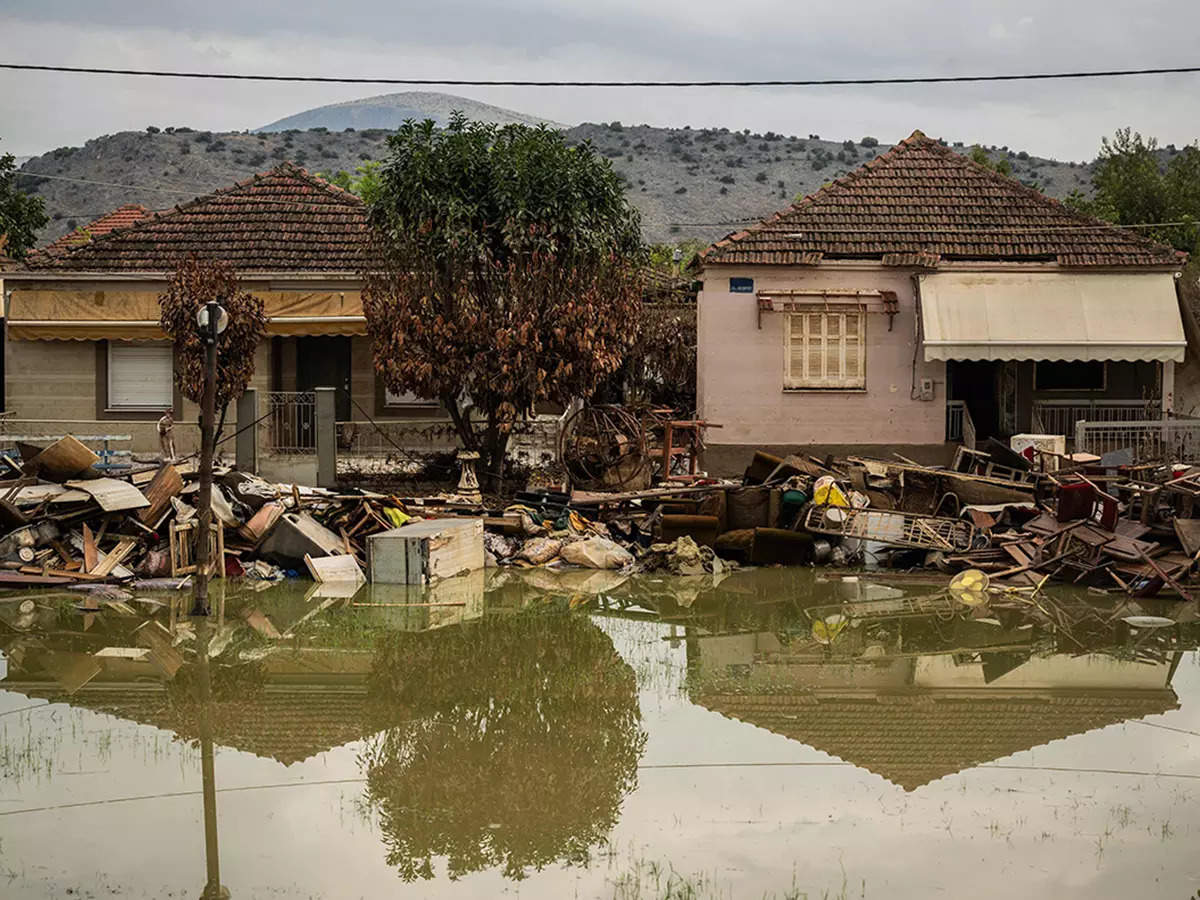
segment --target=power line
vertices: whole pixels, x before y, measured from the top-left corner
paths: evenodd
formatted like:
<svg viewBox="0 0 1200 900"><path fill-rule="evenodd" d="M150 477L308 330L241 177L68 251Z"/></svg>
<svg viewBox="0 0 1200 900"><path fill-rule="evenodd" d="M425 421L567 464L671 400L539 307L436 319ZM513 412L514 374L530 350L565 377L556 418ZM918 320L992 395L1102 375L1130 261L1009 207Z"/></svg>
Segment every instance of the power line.
<svg viewBox="0 0 1200 900"><path fill-rule="evenodd" d="M1095 231L1106 232L1114 228L1123 229L1198 226L1200 221L1183 220L1179 221L1124 224L1120 223L1104 223L1084 225L1056 225L1007 227L961 226L930 226L926 229L937 233L998 235L1074 231ZM741 224L773 224L769 218L728 220L721 222L699 222L695 223L675 222L665 223L671 226L690 227L702 227ZM845 235L868 234L875 235L879 233L879 228L848 228L822 226L814 237L821 238L830 234ZM801 231L783 234L784 238L800 240L810 236ZM906 234L920 233L923 229L911 226Z"/></svg>
<svg viewBox="0 0 1200 900"><path fill-rule="evenodd" d="M109 182L90 179L85 179L27 171L22 170L16 173L17 177L27 177L33 179L46 179L57 180L75 183L122 188L133 190L155 191L195 197L196 189L187 190ZM209 187L202 190L210 191L214 189Z"/></svg>
<svg viewBox="0 0 1200 900"><path fill-rule="evenodd" d="M109 75L216 80L304 83L373 84L418 86L593 87L645 88L766 87L817 87L1068 80L1157 75L1199 73L1200 66L1167 67L1009 74L791 79L678 81L672 80L570 80L415 78L220 73L173 70L153 70L74 66L0 63L0 69L78 74Z"/></svg>

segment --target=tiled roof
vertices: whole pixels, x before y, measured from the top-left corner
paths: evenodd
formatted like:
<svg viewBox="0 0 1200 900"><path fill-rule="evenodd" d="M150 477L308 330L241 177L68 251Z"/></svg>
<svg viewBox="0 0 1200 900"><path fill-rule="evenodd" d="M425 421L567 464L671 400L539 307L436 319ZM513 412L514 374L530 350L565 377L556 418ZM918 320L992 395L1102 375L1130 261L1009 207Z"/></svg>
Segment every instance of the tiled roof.
<svg viewBox="0 0 1200 900"><path fill-rule="evenodd" d="M878 260L887 265L930 268L942 261L1056 262L1064 266L1181 266L1181 255L1136 233L1075 213L1061 203L954 152L918 131L884 154L761 223L727 237L705 250L701 263L814 265L824 260Z"/></svg>
<svg viewBox="0 0 1200 900"><path fill-rule="evenodd" d="M151 210L139 204L130 203L122 206L94 220L82 228L68 233L35 252L55 255L71 247L86 243L95 238L113 231L126 228L153 214Z"/></svg>
<svg viewBox="0 0 1200 900"><path fill-rule="evenodd" d="M29 268L95 272L168 272L190 255L226 261L242 272L352 272L360 269L367 227L365 207L359 198L287 162L268 172L146 218L92 240L51 253L39 253L28 261Z"/></svg>
<svg viewBox="0 0 1200 900"><path fill-rule="evenodd" d="M1055 696L1040 694L957 697L911 694L827 698L808 693L770 694L705 694L695 698L703 707L795 740L868 770L909 791L964 769L1097 728L1178 708L1177 696L1169 689L1155 691Z"/></svg>
<svg viewBox="0 0 1200 900"><path fill-rule="evenodd" d="M373 732L366 724L366 690L308 689L297 687L271 687L250 698L214 700L211 705L212 729L214 743L289 765L362 738ZM30 696L81 707L173 732L185 741L199 738L198 704L169 695L167 686L150 684L124 687L109 684L89 685L68 697L56 686L9 685L0 681L0 686Z"/></svg>

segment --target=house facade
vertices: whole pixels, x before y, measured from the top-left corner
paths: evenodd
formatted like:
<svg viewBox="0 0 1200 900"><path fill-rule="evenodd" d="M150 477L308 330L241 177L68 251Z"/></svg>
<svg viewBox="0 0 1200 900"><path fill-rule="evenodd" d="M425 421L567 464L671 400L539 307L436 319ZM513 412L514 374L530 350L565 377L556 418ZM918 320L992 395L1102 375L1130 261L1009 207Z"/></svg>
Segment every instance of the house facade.
<svg viewBox="0 0 1200 900"><path fill-rule="evenodd" d="M284 164L266 173L161 213L123 209L29 256L23 265L5 273L6 355L6 409L19 431L41 433L117 433L133 435L132 450L150 452L157 448L156 422L168 407L175 412L178 451L189 452L198 441L198 407L182 398L174 385L172 348L159 327L158 299L175 267L190 255L233 264L245 288L263 300L268 318L267 339L257 348L252 386L264 397L282 398L324 386L336 387L338 423L441 418L437 404L388 392L376 378L362 308L360 270L367 226L362 200L291 164ZM265 437L282 445L301 445L312 440L311 424L293 413ZM107 219L119 213L122 221L109 229Z"/></svg>
<svg viewBox="0 0 1200 900"><path fill-rule="evenodd" d="M732 471L744 466L748 449L902 455L940 463L967 430L981 439L1029 432L1071 435L1076 419L1153 419L1173 409L1174 365L1184 361L1186 344L1175 282L1185 260L1176 252L1133 233L1086 217L915 132L891 150L767 220L716 243L699 258L703 288L698 298L698 404L702 418L723 425L708 446L706 464L711 472Z"/></svg>

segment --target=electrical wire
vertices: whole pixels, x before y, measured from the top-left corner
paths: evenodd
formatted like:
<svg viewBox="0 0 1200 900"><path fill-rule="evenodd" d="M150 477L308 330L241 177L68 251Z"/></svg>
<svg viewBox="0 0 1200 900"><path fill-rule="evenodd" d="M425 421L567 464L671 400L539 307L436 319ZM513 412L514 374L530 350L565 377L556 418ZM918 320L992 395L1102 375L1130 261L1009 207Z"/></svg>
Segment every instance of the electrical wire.
<svg viewBox="0 0 1200 900"><path fill-rule="evenodd" d="M403 85L418 86L461 86L669 88L754 87L818 87L1066 80L1200 73L1200 66L1163 67L1033 73L795 79L728 80L576 80L424 78L359 76L280 75L137 69L40 64L0 63L0 69L75 74L135 76L144 77L268 82Z"/></svg>
<svg viewBox="0 0 1200 900"><path fill-rule="evenodd" d="M155 191L195 197L197 189L208 192L215 190L210 185L202 188L198 185L192 189L153 187L153 186L111 182L40 173L33 171L21 170L14 174L19 178L24 176L33 179L46 179L101 186L124 188L129 190L148 191ZM254 173L246 173L243 177L251 177Z"/></svg>

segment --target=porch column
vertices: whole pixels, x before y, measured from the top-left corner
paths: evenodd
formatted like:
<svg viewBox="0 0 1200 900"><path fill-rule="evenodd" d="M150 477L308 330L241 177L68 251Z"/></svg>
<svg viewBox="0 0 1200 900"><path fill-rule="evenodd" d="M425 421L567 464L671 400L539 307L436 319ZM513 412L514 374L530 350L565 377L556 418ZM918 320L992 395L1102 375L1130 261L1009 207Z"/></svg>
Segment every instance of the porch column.
<svg viewBox="0 0 1200 900"><path fill-rule="evenodd" d="M332 387L317 387L315 391L315 413L317 464L317 487L334 488L336 483L336 389Z"/></svg>
<svg viewBox="0 0 1200 900"><path fill-rule="evenodd" d="M1162 414L1165 418L1174 411L1175 395L1175 363L1169 360L1161 363L1161 380Z"/></svg>
<svg viewBox="0 0 1200 900"><path fill-rule="evenodd" d="M239 471L252 474L257 474L258 452L258 412L257 389L248 387L237 401L236 414L237 425L236 450L236 466Z"/></svg>

